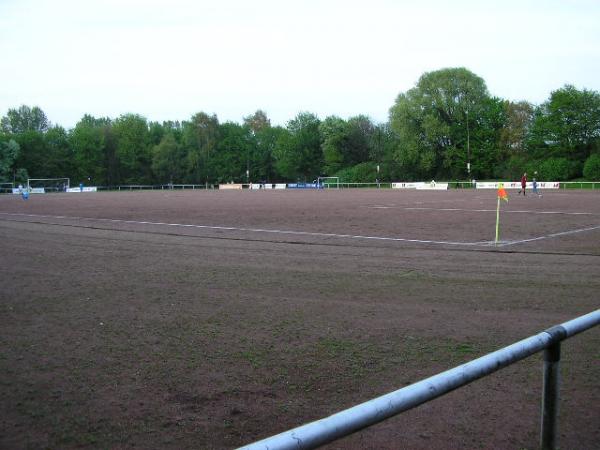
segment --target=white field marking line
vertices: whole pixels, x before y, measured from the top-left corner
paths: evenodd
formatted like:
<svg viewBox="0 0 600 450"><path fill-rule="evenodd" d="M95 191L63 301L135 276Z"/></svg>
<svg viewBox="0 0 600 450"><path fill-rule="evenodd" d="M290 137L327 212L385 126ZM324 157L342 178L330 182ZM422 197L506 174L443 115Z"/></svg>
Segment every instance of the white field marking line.
<svg viewBox="0 0 600 450"><path fill-rule="evenodd" d="M554 233L547 235L528 239L513 241L504 241L498 245L502 247L512 245L524 243L552 238L566 235L575 234L583 232L596 230L600 229L600 225L591 227L561 232Z"/></svg>
<svg viewBox="0 0 600 450"><path fill-rule="evenodd" d="M401 238L370 236L341 234L297 231L269 229L249 228L200 225L142 221L138 221L119 219L93 218L89 218L73 216L61 216L9 213L0 212L0 214L14 216L19 216L43 218L80 220L101 221L120 223L148 225L163 226L182 227L204 229L266 233L326 237L356 239L374 240L404 242L445 245L466 246L489 246L492 241L468 242L442 241Z"/></svg>
<svg viewBox="0 0 600 450"><path fill-rule="evenodd" d="M502 213L515 213L538 214L546 214L569 215L600 215L599 213L581 212L548 211L517 210L502 210ZM444 208L422 207L403 207L400 209L413 210L425 210L440 211L463 212L496 212L496 209L473 209L451 208ZM374 206L375 209L382 208L389 208L387 207Z"/></svg>

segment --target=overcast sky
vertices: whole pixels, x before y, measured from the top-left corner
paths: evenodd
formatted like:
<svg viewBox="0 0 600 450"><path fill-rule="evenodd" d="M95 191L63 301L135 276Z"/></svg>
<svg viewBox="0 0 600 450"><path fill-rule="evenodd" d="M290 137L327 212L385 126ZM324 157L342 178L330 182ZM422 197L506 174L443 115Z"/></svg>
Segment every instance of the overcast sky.
<svg viewBox="0 0 600 450"><path fill-rule="evenodd" d="M600 90L600 0L505 0L501 1L435 0L313 0L0 0L0 115L23 104L42 107L51 122L71 129L84 114L115 118L124 113L138 113L153 121L186 120L198 111L217 114L219 120L239 122L258 109L264 110L274 124L283 125L301 111L309 111L323 118L331 114L345 118L364 113L379 123L385 121L397 95L412 88L424 72L450 67L465 67L484 79L492 95L511 100L525 100L538 104L548 99L550 92L568 83L580 88Z"/></svg>

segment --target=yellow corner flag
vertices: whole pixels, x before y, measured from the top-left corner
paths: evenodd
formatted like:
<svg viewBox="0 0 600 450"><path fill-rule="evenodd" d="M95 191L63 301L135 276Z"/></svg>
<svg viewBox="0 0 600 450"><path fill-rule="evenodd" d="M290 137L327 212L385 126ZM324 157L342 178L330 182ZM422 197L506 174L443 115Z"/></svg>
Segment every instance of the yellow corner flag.
<svg viewBox="0 0 600 450"><path fill-rule="evenodd" d="M497 201L497 210L496 225L495 244L497 244L499 239L499 219L500 203L500 199L504 200L504 201L508 202L508 196L506 191L503 186L503 183L499 183L499 185L497 193L498 200Z"/></svg>

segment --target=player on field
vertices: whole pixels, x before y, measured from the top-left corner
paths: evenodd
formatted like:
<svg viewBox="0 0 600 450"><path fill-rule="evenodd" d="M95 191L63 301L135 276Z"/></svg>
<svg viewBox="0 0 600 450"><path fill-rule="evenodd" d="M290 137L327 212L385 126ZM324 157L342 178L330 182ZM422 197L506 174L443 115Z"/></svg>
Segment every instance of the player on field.
<svg viewBox="0 0 600 450"><path fill-rule="evenodd" d="M524 196L526 195L525 191L526 189L527 177L527 173L524 173L522 177L521 178L521 188L518 193L518 196L521 192L522 191Z"/></svg>

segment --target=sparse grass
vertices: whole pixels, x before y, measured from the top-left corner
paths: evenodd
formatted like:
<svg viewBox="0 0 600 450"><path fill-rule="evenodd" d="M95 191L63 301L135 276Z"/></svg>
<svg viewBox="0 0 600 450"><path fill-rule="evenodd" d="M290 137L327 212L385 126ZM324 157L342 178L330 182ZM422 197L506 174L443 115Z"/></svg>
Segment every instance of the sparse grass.
<svg viewBox="0 0 600 450"><path fill-rule="evenodd" d="M37 223L4 221L0 224L2 305L0 312L0 448L233 448L262 436L321 417L464 363L547 327L597 307L597 241L592 234L532 243L506 252L421 245L414 243L297 236L280 236L192 230L138 230L130 223L127 231L87 228L88 222L69 227ZM92 203L96 197L71 197L63 204L28 204L40 214L101 215L164 222L225 224L363 235L472 240L489 235L489 215L403 210L405 202L440 200L444 208L451 208L454 191L428 195L388 191L387 199L354 192L322 192L304 201L302 193L229 193L216 204L198 193L175 193L169 203L185 197L185 204L157 204L157 197L136 196L135 204L121 202L122 196L101 195L102 205ZM432 448L447 448L450 434L475 448L533 448L536 440L522 423L532 417L512 403L538 401L541 361L538 355L442 399L458 426L448 432L446 417L427 417L423 426L439 426L426 436ZM599 439L596 425L599 333L589 332L564 350L564 401L561 425L570 448L589 448ZM515 236L561 231L589 217L535 216L523 215L504 224ZM398 416L399 426L376 427L368 432L384 435L384 446L410 447L419 437L417 411L407 419ZM505 415L506 430L497 431L497 424L477 421L477 408L491 404ZM398 209L369 209L372 204L396 204ZM597 199L591 199L583 209L597 213ZM544 195L545 208L566 208L571 204L551 205ZM462 194L455 198L462 209L466 203ZM366 441L356 440L348 447L359 448ZM272 196L283 202L268 204Z"/></svg>

